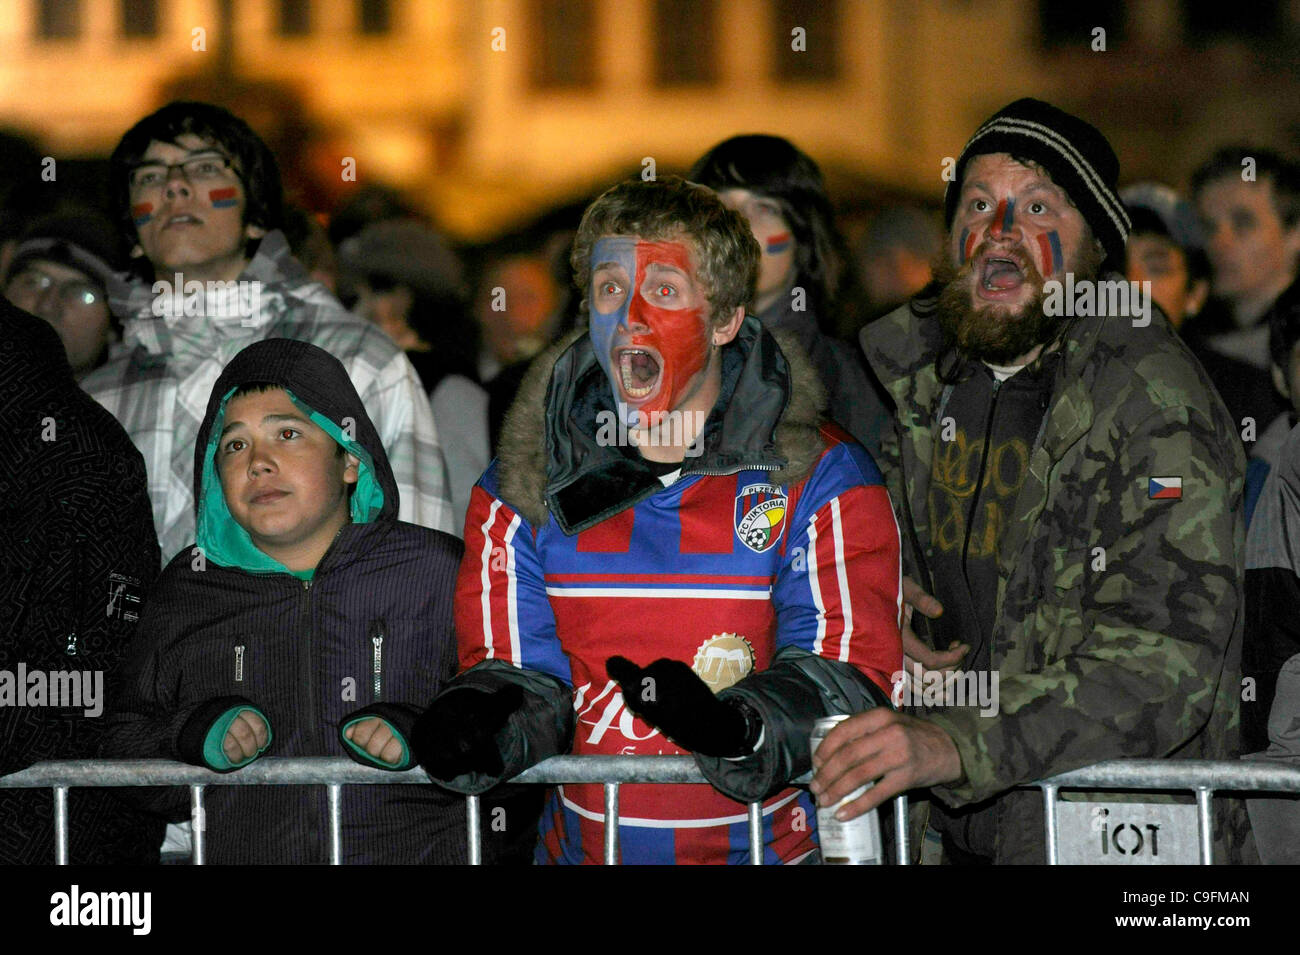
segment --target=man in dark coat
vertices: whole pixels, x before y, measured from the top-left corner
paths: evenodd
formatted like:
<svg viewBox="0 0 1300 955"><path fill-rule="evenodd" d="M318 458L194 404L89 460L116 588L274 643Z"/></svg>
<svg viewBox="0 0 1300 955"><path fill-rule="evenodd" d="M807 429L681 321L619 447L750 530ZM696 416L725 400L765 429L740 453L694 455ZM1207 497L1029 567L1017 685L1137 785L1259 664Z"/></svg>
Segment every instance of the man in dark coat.
<svg viewBox="0 0 1300 955"><path fill-rule="evenodd" d="M144 463L117 421L77 387L60 339L50 325L0 301L0 445L6 466L0 470L0 775L10 774L40 761L94 757L102 736L105 687L134 635L144 595L158 572L159 555L146 488ZM70 792L69 860L76 865L156 861L163 826L129 809L107 790L74 788ZM54 862L53 800L49 789L0 789L0 864Z"/></svg>

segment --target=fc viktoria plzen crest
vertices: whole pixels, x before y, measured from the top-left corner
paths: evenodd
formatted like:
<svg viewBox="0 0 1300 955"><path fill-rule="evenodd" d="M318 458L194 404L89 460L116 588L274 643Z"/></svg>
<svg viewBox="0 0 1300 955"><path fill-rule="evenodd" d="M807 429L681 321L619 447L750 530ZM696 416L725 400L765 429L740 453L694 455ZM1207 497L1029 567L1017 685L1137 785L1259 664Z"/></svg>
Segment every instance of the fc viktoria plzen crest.
<svg viewBox="0 0 1300 955"><path fill-rule="evenodd" d="M744 487L736 499L735 511L736 533L745 546L758 553L764 553L778 542L784 526L787 507L787 498L781 487L765 484L755 484Z"/></svg>

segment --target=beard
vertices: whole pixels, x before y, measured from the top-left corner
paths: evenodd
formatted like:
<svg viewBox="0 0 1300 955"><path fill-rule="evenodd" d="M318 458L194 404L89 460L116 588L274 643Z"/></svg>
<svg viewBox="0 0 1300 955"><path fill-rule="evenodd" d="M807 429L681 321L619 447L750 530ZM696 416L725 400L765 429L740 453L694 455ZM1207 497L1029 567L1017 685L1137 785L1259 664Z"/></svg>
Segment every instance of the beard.
<svg viewBox="0 0 1300 955"><path fill-rule="evenodd" d="M934 279L942 285L936 304L937 315L946 340L963 359L973 359L997 365L1009 365L1038 347L1049 343L1061 333L1070 319L1065 316L1047 316L1043 309L1045 280L1031 257L1018 248L997 250L997 256L1015 261L1022 274L1024 284L1032 289L1032 296L1021 305L977 304L973 301L975 285L983 279L975 271L987 246L982 244L962 266L955 266L946 255L934 270ZM1101 258L1090 241L1085 241L1073 271L1076 282L1095 279L1100 272Z"/></svg>

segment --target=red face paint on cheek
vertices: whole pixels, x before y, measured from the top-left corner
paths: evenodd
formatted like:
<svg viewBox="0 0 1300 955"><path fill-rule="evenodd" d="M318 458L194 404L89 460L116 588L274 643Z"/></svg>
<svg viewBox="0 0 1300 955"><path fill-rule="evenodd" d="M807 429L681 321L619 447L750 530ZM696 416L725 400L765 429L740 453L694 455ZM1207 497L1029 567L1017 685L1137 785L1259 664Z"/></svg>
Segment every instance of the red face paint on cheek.
<svg viewBox="0 0 1300 955"><path fill-rule="evenodd" d="M235 207L238 202L238 191L235 186L209 190L209 200L214 208L226 208Z"/></svg>
<svg viewBox="0 0 1300 955"><path fill-rule="evenodd" d="M639 408L643 414L670 411L678 405L691 381L705 366L709 354L708 305L681 308L664 308L645 296L643 290L654 296L655 286L646 289L647 267L653 263L673 266L683 274L665 273L663 282L677 286L677 295L683 293L684 277L698 282L689 251L681 242L646 242L637 244L637 262L633 296L629 309L629 322L646 326L650 333L633 334L631 344L653 347L662 358L661 379L658 393Z"/></svg>
<svg viewBox="0 0 1300 955"><path fill-rule="evenodd" d="M135 226L138 227L145 225L152 219L153 207L152 203L145 202L134 205L130 209Z"/></svg>
<svg viewBox="0 0 1300 955"><path fill-rule="evenodd" d="M765 241L765 252L769 255L777 255L783 253L789 249L792 241L792 235L787 231L768 236Z"/></svg>

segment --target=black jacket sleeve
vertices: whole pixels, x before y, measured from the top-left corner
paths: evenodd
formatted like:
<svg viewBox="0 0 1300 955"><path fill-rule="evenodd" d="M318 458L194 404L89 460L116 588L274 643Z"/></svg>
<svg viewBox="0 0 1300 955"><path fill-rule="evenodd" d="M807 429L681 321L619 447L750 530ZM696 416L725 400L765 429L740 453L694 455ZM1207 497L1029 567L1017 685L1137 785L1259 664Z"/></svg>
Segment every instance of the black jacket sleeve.
<svg viewBox="0 0 1300 955"><path fill-rule="evenodd" d="M0 643L0 668L13 673L22 661L29 671L79 671L101 674L99 698L71 711L48 707L0 707L0 776L41 761L93 757L99 748L105 726L106 697L112 693L112 677L126 655L136 628L134 611L158 574L158 548L142 474L124 456L89 452L65 464L77 478L75 484L51 491L57 499L26 505L0 518L6 539L0 545L0 624L7 633ZM109 605L117 580L121 583L117 602ZM123 596L132 599L124 612Z"/></svg>
<svg viewBox="0 0 1300 955"><path fill-rule="evenodd" d="M878 706L890 706L888 698L870 679L848 664L826 658L789 645L778 652L767 669L754 673L719 694L721 699L736 698L755 710L763 721L763 737L755 753L739 759L694 756L701 771L718 790L736 801L749 802L765 799L811 769L810 735L816 720L827 715L855 713Z"/></svg>
<svg viewBox="0 0 1300 955"><path fill-rule="evenodd" d="M467 773L450 780L434 780L447 789L464 794L483 793L549 757L569 752L575 727L571 689L555 677L533 670L523 669L499 660L487 660L458 675L444 692L491 692L511 684L520 686L524 692L523 706L514 712L497 735L504 769L500 776L493 777L480 773Z"/></svg>

